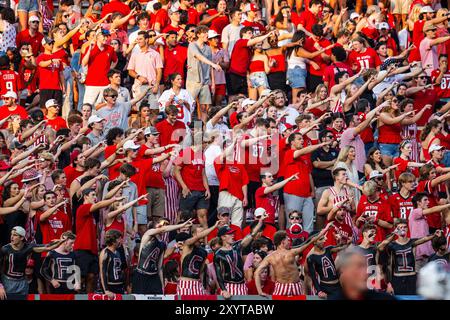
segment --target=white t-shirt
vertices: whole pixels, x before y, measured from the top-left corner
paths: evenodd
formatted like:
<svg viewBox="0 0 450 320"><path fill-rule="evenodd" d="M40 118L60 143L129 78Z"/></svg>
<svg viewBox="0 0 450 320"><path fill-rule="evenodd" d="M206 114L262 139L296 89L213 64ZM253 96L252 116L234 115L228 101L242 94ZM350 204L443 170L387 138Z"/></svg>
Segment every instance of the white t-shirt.
<svg viewBox="0 0 450 320"><path fill-rule="evenodd" d="M299 116L299 112L293 108L291 107L286 107L283 109L278 111L278 118L283 113L288 110L288 114L284 117L284 122L283 120L280 122L285 123L289 123L289 124L294 126L296 123L295 124L295 119Z"/></svg>
<svg viewBox="0 0 450 320"><path fill-rule="evenodd" d="M205 159L205 172L207 177L208 183L208 185L213 186L219 186L219 182L214 166L214 160L222 153L222 149L217 145L212 144L206 149L204 153Z"/></svg>
<svg viewBox="0 0 450 320"><path fill-rule="evenodd" d="M228 43L228 45L227 50L230 56L236 43L240 38L240 30L244 27L241 25L237 26L231 25L233 24L229 24L223 29L222 33L222 37L221 39L222 43Z"/></svg>
<svg viewBox="0 0 450 320"><path fill-rule="evenodd" d="M179 110L177 119L183 122L187 125L193 120L191 115L193 111L194 113L195 101L186 89L181 89L177 96L171 87L171 89L165 90L162 94L158 100L160 112L164 112L167 103L174 94L174 105L176 105ZM189 109L183 104L176 104L180 100L184 100L190 105Z"/></svg>

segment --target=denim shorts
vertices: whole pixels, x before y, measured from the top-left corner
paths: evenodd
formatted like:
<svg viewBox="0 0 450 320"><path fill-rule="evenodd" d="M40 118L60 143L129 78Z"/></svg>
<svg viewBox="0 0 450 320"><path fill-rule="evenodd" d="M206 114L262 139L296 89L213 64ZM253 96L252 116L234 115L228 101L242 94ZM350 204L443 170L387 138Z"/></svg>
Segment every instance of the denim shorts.
<svg viewBox="0 0 450 320"><path fill-rule="evenodd" d="M38 1L36 0L20 0L18 4L17 11L36 12L38 12L39 11L38 6Z"/></svg>
<svg viewBox="0 0 450 320"><path fill-rule="evenodd" d="M399 156L399 145L397 144L387 144L379 143L379 148L382 155L389 156L393 158Z"/></svg>
<svg viewBox="0 0 450 320"><path fill-rule="evenodd" d="M187 198L181 197L180 202L180 211L183 213L189 213L193 211L194 210L204 209L208 209L209 207L209 199L205 199L205 192L195 191L195 190L190 192L192 193L186 197Z"/></svg>
<svg viewBox="0 0 450 320"><path fill-rule="evenodd" d="M269 86L267 76L264 72L254 72L249 75L249 79L250 85L252 88L256 88L260 87L269 88Z"/></svg>
<svg viewBox="0 0 450 320"><path fill-rule="evenodd" d="M291 88L305 88L306 84L307 70L300 67L301 66L296 66L295 68L291 68L287 70L287 82Z"/></svg>

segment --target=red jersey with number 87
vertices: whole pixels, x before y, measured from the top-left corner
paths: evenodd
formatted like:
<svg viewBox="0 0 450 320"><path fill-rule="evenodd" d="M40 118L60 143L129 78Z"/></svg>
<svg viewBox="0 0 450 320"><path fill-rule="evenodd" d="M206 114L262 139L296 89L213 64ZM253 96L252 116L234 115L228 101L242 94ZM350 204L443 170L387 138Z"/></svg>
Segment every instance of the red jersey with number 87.
<svg viewBox="0 0 450 320"><path fill-rule="evenodd" d="M450 98L450 70L448 70L443 76L440 82L440 84L435 86L434 88L439 98ZM433 83L434 83L436 79L441 73L442 72L438 69L431 71L431 78Z"/></svg>

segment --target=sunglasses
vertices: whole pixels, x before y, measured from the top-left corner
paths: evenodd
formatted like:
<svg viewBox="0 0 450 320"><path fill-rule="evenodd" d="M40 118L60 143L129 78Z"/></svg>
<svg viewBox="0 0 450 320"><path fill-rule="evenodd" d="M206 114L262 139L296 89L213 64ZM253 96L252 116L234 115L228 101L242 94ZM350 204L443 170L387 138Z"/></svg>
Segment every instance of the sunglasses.
<svg viewBox="0 0 450 320"><path fill-rule="evenodd" d="M106 97L116 98L119 96L115 95L107 95Z"/></svg>
<svg viewBox="0 0 450 320"><path fill-rule="evenodd" d="M328 135L330 136L326 136L326 138L332 139L335 137L332 135Z"/></svg>
<svg viewBox="0 0 450 320"><path fill-rule="evenodd" d="M297 216L288 217L292 220L301 220L302 218Z"/></svg>
<svg viewBox="0 0 450 320"><path fill-rule="evenodd" d="M33 21L29 23L35 24L39 24L39 21Z"/></svg>
<svg viewBox="0 0 450 320"><path fill-rule="evenodd" d="M427 79L427 77L425 76L421 76L417 77L417 79Z"/></svg>
<svg viewBox="0 0 450 320"><path fill-rule="evenodd" d="M69 16L71 15L67 14L62 16L65 18L71 17Z"/></svg>

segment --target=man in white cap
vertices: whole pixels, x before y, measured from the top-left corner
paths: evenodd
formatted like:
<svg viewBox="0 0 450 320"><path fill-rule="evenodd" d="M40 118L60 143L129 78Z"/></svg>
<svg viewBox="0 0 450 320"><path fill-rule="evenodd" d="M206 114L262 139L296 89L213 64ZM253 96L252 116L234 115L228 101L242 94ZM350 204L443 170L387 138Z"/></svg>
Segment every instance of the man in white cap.
<svg viewBox="0 0 450 320"><path fill-rule="evenodd" d="M26 230L18 225L11 230L11 242L0 249L0 260L4 260L0 265L2 268L0 271L1 275L0 290L0 301L6 298L11 294L17 294L24 295L28 294L28 282L25 276L25 271L28 258L31 253L38 253L47 252L57 248L61 244L67 240L64 239L53 241L46 245L30 244L25 242Z"/></svg>
<svg viewBox="0 0 450 320"><path fill-rule="evenodd" d="M208 30L208 42L212 52L212 62L221 66L222 70L217 70L213 70L213 75L212 80L211 91L213 98L214 105L221 105L223 99L226 95L226 81L224 69L225 71L229 66L230 58L227 50L223 49L220 45L220 35L214 30Z"/></svg>
<svg viewBox="0 0 450 320"><path fill-rule="evenodd" d="M169 158L173 154L172 152L164 153L154 158L150 158L138 160L138 152L141 146L136 144L133 140L128 140L123 146L125 153L125 162L130 164L137 170L136 174L131 177L131 181L136 184L138 192L138 196L141 196L147 193L146 188L148 175L146 173L150 172L153 168L153 166ZM138 202L137 213L138 231L141 236L146 232L148 220L154 217L147 217L147 210L148 200L141 200Z"/></svg>
<svg viewBox="0 0 450 320"><path fill-rule="evenodd" d="M45 51L39 55L36 60L37 68L39 73L40 79L45 79L45 81L40 81L39 85L40 105L41 109L45 107L45 103L50 99L56 99L61 106L64 86L62 79L63 65L60 58L55 58L53 54L53 46L55 41L48 37L44 37L41 43Z"/></svg>
<svg viewBox="0 0 450 320"><path fill-rule="evenodd" d="M27 43L31 46L32 52L35 57L40 53L44 51L44 49L41 42L45 35L39 32L39 28L40 20L38 16L30 16L28 20L28 28L18 33L16 38L17 48L21 48L23 44Z"/></svg>
<svg viewBox="0 0 450 320"><path fill-rule="evenodd" d="M90 127L92 131L86 136L91 140L92 145L95 145L101 142L104 138L104 129L105 119L95 114L95 115L90 116L88 120L88 127Z"/></svg>
<svg viewBox="0 0 450 320"><path fill-rule="evenodd" d="M254 29L254 33L257 37L258 36L265 33L266 32L266 28L260 23L256 21L258 10L260 13L261 9L256 4L252 3L248 3L246 6L246 19L241 24L245 27L251 27Z"/></svg>
<svg viewBox="0 0 450 320"><path fill-rule="evenodd" d="M50 127L56 131L63 128L67 128L67 126L66 122L63 118L58 115L60 112L60 106L57 100L55 99L50 99L45 102L45 106L47 110L47 116L46 114L45 118L47 121L47 126Z"/></svg>
<svg viewBox="0 0 450 320"><path fill-rule="evenodd" d="M19 92L20 82L20 78L19 74L15 71L10 69L10 61L8 56L4 55L0 57L0 98L8 92L11 91L17 93ZM0 106L4 105L4 101L0 100Z"/></svg>
<svg viewBox="0 0 450 320"><path fill-rule="evenodd" d="M1 97L3 101L3 105L0 108L0 119L5 119L14 115L19 115L21 119L26 119L29 117L28 113L25 108L24 108L16 103L18 97L16 93L12 91L9 91L4 94ZM4 122L2 129L6 129L9 125L9 121L5 123Z"/></svg>

